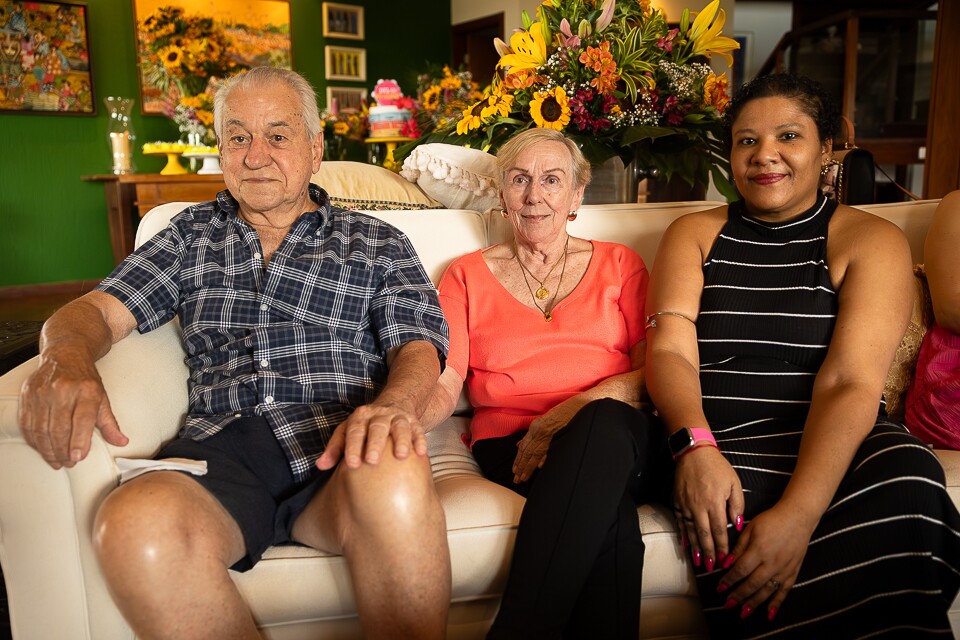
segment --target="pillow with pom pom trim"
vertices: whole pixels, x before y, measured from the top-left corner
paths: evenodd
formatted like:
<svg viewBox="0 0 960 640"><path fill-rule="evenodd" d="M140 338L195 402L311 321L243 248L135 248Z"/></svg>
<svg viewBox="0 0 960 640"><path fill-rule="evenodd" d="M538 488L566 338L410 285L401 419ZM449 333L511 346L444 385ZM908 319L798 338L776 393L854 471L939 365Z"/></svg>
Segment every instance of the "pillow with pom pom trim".
<svg viewBox="0 0 960 640"><path fill-rule="evenodd" d="M428 195L450 209L467 209L482 212L499 205L496 172L496 157L480 150L440 143L430 143L417 146L405 159L400 175L419 186Z"/></svg>

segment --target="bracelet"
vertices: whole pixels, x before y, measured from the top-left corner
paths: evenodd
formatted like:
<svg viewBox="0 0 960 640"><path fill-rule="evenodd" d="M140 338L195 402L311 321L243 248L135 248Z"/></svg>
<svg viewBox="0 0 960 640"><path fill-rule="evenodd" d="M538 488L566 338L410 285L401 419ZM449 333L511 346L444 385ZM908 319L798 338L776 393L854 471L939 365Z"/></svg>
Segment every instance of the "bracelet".
<svg viewBox="0 0 960 640"><path fill-rule="evenodd" d="M645 329L657 328L657 320L655 316L666 315L674 316L685 319L695 325L696 325L696 321L689 317L681 313L673 311L659 311L646 316L646 320Z"/></svg>

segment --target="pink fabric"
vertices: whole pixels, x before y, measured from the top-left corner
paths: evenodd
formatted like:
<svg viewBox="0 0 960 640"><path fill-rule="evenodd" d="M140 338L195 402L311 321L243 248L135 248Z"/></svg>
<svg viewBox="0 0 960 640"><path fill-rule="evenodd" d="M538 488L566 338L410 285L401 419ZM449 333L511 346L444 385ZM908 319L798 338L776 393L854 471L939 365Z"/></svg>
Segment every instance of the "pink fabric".
<svg viewBox="0 0 960 640"><path fill-rule="evenodd" d="M920 439L938 448L960 449L960 336L934 324L925 335L920 350L914 382L909 389L906 401L905 422L910 431Z"/></svg>
<svg viewBox="0 0 960 640"><path fill-rule="evenodd" d="M450 349L447 362L465 380L475 412L471 422L472 441L508 435L528 427L532 420L557 404L592 387L608 377L631 371L630 349L644 338L643 311L649 275L640 256L623 245L594 241L590 266L576 289L553 309L553 322L545 322L541 313L518 302L492 274L478 250L453 262L439 283L440 301L450 328Z"/></svg>

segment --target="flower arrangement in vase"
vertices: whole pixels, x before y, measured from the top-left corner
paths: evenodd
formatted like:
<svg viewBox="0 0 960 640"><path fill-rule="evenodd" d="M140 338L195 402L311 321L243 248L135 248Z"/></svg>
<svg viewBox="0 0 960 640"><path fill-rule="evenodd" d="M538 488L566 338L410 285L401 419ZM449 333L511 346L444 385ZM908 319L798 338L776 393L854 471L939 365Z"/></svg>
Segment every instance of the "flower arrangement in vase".
<svg viewBox="0 0 960 640"><path fill-rule="evenodd" d="M523 27L512 34L509 44L497 39L494 44L501 56L491 83L479 99L466 107L457 118L447 120L421 138L397 151L400 158L422 142L441 142L484 149L493 153L511 136L530 127L549 127L563 131L578 143L588 159L596 166L617 155L627 164L634 162L669 181L675 174L691 185L712 180L724 197L736 197L727 177L729 168L721 142L722 116L728 102L726 73L716 75L706 61L716 53L733 63L729 51L739 48L735 40L721 35L726 13L713 0L691 20L690 10L684 10L678 26L670 27L662 11L650 6L650 0L584 0L546 0L537 8L535 21L523 11Z"/></svg>

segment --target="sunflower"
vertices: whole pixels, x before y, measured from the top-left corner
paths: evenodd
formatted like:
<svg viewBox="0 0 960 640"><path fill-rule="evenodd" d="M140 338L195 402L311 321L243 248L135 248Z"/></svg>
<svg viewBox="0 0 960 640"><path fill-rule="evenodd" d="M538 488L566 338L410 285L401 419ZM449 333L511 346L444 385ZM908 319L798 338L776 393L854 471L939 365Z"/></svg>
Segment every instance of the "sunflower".
<svg viewBox="0 0 960 640"><path fill-rule="evenodd" d="M537 93L535 98L530 103L530 112L531 116L538 127L549 128L561 130L569 123L571 114L568 98L562 87L558 86L549 91Z"/></svg>
<svg viewBox="0 0 960 640"><path fill-rule="evenodd" d="M339 135L343 136L347 135L350 131L350 127L348 123L342 121L334 122L333 130L335 135Z"/></svg>
<svg viewBox="0 0 960 640"><path fill-rule="evenodd" d="M489 97L486 101L487 106L482 109L480 118L485 119L492 116L507 117L509 114L514 101L514 96L508 93L504 93L498 87Z"/></svg>
<svg viewBox="0 0 960 640"><path fill-rule="evenodd" d="M440 104L441 88L439 85L431 85L428 89L424 91L421 100L422 107L427 111L434 111L438 109Z"/></svg>
<svg viewBox="0 0 960 640"><path fill-rule="evenodd" d="M183 57L184 53L182 48L175 45L171 45L160 52L159 56L165 68L169 71L179 70L179 68L183 61Z"/></svg>
<svg viewBox="0 0 960 640"><path fill-rule="evenodd" d="M457 131L458 135L463 135L472 130L479 128L483 123L483 110L489 103L489 98L485 98L471 106L462 112L462 117L457 124Z"/></svg>

